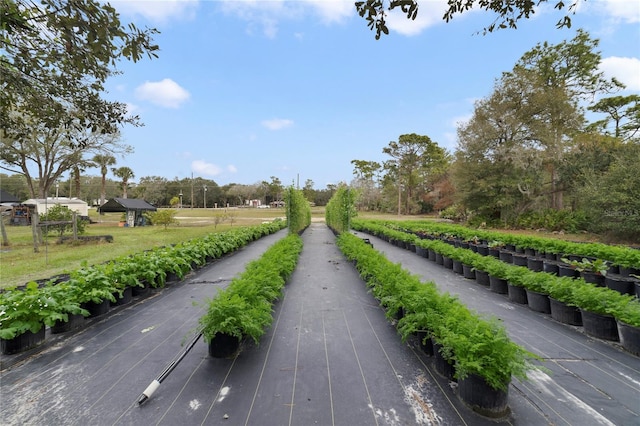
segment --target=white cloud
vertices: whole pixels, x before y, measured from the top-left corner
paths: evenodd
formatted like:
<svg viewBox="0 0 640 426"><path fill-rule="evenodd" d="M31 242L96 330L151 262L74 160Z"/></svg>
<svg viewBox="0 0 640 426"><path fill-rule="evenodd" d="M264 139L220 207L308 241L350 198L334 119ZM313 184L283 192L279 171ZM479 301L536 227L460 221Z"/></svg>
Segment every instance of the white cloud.
<svg viewBox="0 0 640 426"><path fill-rule="evenodd" d="M191 19L195 17L195 13L198 7L198 0L143 0L129 1L117 0L111 2L119 13L126 15L139 15L151 21L159 23L163 23L171 19Z"/></svg>
<svg viewBox="0 0 640 426"><path fill-rule="evenodd" d="M387 15L387 26L392 30L406 36L412 36L417 35L427 28L443 22L442 18L447 8L447 4L446 0L436 0L432 1L419 3L418 13L415 20L408 19L406 15L401 10L396 9Z"/></svg>
<svg viewBox="0 0 640 426"><path fill-rule="evenodd" d="M129 102L125 103L128 115L129 114L133 114L140 109L138 106L132 103L127 103Z"/></svg>
<svg viewBox="0 0 640 426"><path fill-rule="evenodd" d="M260 123L265 127L270 130L279 130L292 126L294 122L293 121L288 119L284 119L274 118L275 119L265 120Z"/></svg>
<svg viewBox="0 0 640 426"><path fill-rule="evenodd" d="M614 56L602 59L599 69L608 77L614 77L624 84L628 90L636 91L640 91L640 59L636 58L622 57L617 57Z"/></svg>
<svg viewBox="0 0 640 426"><path fill-rule="evenodd" d="M355 7L352 0L300 0L296 1L276 0L269 1L251 0L240 1L236 0L221 0L220 5L223 12L237 17L248 22L247 32L252 34L257 26L267 38L275 38L278 32L278 26L281 21L290 20L298 20L308 15L316 16L325 24L339 23L355 14Z"/></svg>
<svg viewBox="0 0 640 426"><path fill-rule="evenodd" d="M609 16L617 20L623 21L627 23L636 23L640 22L640 3L636 0L603 0L604 7Z"/></svg>
<svg viewBox="0 0 640 426"><path fill-rule="evenodd" d="M186 101L190 98L189 92L184 89L171 79L163 79L162 81L156 82L146 82L137 88L136 87L135 93L136 97L142 100L146 100L157 105L169 108L178 108Z"/></svg>
<svg viewBox="0 0 640 426"><path fill-rule="evenodd" d="M214 164L201 160L196 160L191 163L191 168L193 172L201 176L210 176L214 177L218 175L222 172L222 169L218 166Z"/></svg>
<svg viewBox="0 0 640 426"><path fill-rule="evenodd" d="M226 168L228 172L233 173L237 173L237 169L236 166L232 165L228 165Z"/></svg>
<svg viewBox="0 0 640 426"><path fill-rule="evenodd" d="M350 0L306 0L302 3L308 3L321 18L324 23L342 22L347 18L355 14L355 10L354 1Z"/></svg>

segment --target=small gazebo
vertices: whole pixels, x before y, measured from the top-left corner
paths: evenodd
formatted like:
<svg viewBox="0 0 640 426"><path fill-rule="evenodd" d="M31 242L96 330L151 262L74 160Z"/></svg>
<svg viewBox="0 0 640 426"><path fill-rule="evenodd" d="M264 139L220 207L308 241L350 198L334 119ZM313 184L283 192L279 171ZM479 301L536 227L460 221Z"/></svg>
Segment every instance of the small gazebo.
<svg viewBox="0 0 640 426"><path fill-rule="evenodd" d="M99 213L103 213L120 212L125 213L125 226L133 227L136 226L144 226L146 221L143 213L147 211L157 211L157 208L141 199L113 198L107 201L97 209Z"/></svg>

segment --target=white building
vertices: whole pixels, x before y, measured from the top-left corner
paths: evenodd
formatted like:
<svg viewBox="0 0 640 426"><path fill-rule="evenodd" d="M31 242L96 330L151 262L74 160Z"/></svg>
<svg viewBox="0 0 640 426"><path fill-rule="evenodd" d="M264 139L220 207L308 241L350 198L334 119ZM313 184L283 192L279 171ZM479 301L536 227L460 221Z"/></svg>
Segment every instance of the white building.
<svg viewBox="0 0 640 426"><path fill-rule="evenodd" d="M45 199L29 199L21 203L35 209L39 215L47 214L48 209L58 204L66 207L82 216L88 216L88 205L85 201L76 198L58 197L49 197Z"/></svg>

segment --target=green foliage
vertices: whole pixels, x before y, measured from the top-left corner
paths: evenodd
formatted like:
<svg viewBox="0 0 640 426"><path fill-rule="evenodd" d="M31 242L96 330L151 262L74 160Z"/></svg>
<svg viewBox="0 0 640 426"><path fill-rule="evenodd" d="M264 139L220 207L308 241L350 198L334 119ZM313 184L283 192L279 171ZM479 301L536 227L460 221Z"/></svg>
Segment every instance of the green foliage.
<svg viewBox="0 0 640 426"><path fill-rule="evenodd" d="M616 317L618 313L624 311L626 306L630 303L638 304L637 298L627 295L623 295L617 292L604 287L600 287L586 282L585 284L577 286L573 289L573 299L578 307L589 312L605 315L610 315Z"/></svg>
<svg viewBox="0 0 640 426"><path fill-rule="evenodd" d="M64 123L64 127L108 134L118 133L120 123L137 123L137 117L131 117L123 104L102 99L103 84L113 73L117 62L122 59L138 61L145 55L155 57L158 46L153 44L152 38L158 31L154 29L139 30L133 23L125 24L120 21L120 16L111 5L91 0L72 2L60 0L42 0L36 3L23 0L3 0L1 10L3 34L0 47L3 52L3 59L0 63L4 94L0 107L0 120L13 132L20 133L28 121L10 112L18 110L28 113L36 122L45 124L52 130ZM82 144L81 139L69 142Z"/></svg>
<svg viewBox="0 0 640 426"><path fill-rule="evenodd" d="M286 281L295 268L299 254L302 249L302 239L295 233L291 233L286 237L280 240L270 247L260 258L249 263L242 274L232 280L229 286L220 292L212 299L207 300L207 311L199 320L199 324L206 342L210 342L218 332L242 338L249 337L258 343L265 329L272 321L272 305L279 296Z"/></svg>
<svg viewBox="0 0 640 426"><path fill-rule="evenodd" d="M534 7L549 0L542 0L538 2L525 2L511 1L501 2L465 0L450 0L443 18L448 23L455 15L463 13L471 9L479 9L496 14L497 18L482 31L486 34L501 29L510 28L514 30L521 19L528 19L535 11ZM376 32L375 39L379 40L382 34L389 35L389 30L386 24L386 16L395 9L400 9L401 13L408 19L415 20L418 15L419 5L418 0L393 0L389 1L377 0L362 0L355 3L358 14L366 20L368 28ZM567 11L556 24L557 28L571 27L571 18L578 1L567 4L563 1L557 0L554 5L554 9ZM422 7L433 7L428 2Z"/></svg>
<svg viewBox="0 0 640 426"><path fill-rule="evenodd" d="M44 326L52 326L57 320L68 321L68 314L89 314L81 307L78 299L69 294L67 285L59 286L51 282L40 288L36 282L29 282L24 289L10 288L0 294L0 339L11 339L28 331L36 333Z"/></svg>
<svg viewBox="0 0 640 426"><path fill-rule="evenodd" d="M359 193L345 185L341 184L327 204L325 212L325 218L327 225L336 232L339 233L347 231L350 229L351 220L358 215L355 206Z"/></svg>
<svg viewBox="0 0 640 426"><path fill-rule="evenodd" d="M456 298L446 293L442 294L437 291L434 282L423 283L418 276L411 275L398 264L393 264L361 239L350 233L341 233L338 237L337 244L347 258L355 262L357 270L370 288L373 294L387 310L387 314L390 318L401 307L405 314L398 322L398 330L404 341L414 332L425 332L441 345L443 356L456 362L456 373L459 379L473 373L481 376L495 389L506 389L512 376L526 378L526 371L529 367L528 359L535 356L509 340L503 327L497 320L486 320L471 312ZM417 244L436 245L443 250L448 250L453 257L471 262L477 256L481 256L464 249L458 249L439 241L417 241L417 236L406 234L406 241L413 241ZM401 232L376 227L375 231L386 232L386 236L402 238ZM358 225L362 225L362 221L358 221Z"/></svg>
<svg viewBox="0 0 640 426"><path fill-rule="evenodd" d="M309 203L301 190L295 189L292 185L285 191L285 201L287 212L287 220L289 228L289 232L296 233L300 233L309 226L311 219L311 211Z"/></svg>
<svg viewBox="0 0 640 426"><path fill-rule="evenodd" d="M549 273L532 271L525 267L508 264L490 256L483 256L470 250L456 247L437 239L416 239L414 232L424 236L429 234L425 231L431 227L438 230L438 237L445 239L452 237L457 229L470 238L482 237L487 238L501 236L503 240L525 248L541 243L539 238L515 236L512 240L508 234L469 230L466 234L463 227L425 222L415 222L405 221L401 222L403 231L397 230L399 224L391 222L357 220L352 223L355 230L369 232L379 236L414 242L418 246L433 250L443 255L463 262L478 270L482 270L495 277L507 280L510 284L548 295L553 298L566 304L597 313L611 315L618 319L626 318L626 321L636 321L638 299L627 295L622 295L616 291L605 287L597 287L579 278L559 277ZM578 244L554 240L560 245L539 246L554 251L570 253L574 250L578 251L582 249L589 253L596 253L616 259L616 263L631 265L639 265L638 250L595 244ZM605 273L606 262L599 259L572 262L582 269L599 270ZM416 316L409 314L409 318L419 318L422 322L425 317L424 312ZM404 326L404 321L410 321L403 319L398 326Z"/></svg>
<svg viewBox="0 0 640 426"><path fill-rule="evenodd" d="M365 221L355 220L352 225L356 229L374 224L379 225L385 225L375 229L384 229L388 227L395 230L439 237L444 234L466 240L473 238L478 238L488 241L499 241L505 244L512 244L518 247L535 249L542 252L549 253L571 254L600 259L617 265L634 268L640 268L640 251L629 247L597 243L579 243L553 238L521 235L505 232L491 231L452 224L448 224L429 221L404 221L400 222L386 221Z"/></svg>
<svg viewBox="0 0 640 426"><path fill-rule="evenodd" d="M528 211L518 216L515 221L515 225L519 228L530 229L545 229L551 231L563 231L573 233L587 229L588 223L584 211L573 211L566 209L561 210L547 209L538 211Z"/></svg>
<svg viewBox="0 0 640 426"><path fill-rule="evenodd" d="M114 293L122 293L122 288L107 274L108 268L106 265L86 266L85 267L71 272L70 277L69 284L75 288L80 290L78 295L80 303L90 302L99 303L105 300L115 302Z"/></svg>
<svg viewBox="0 0 640 426"><path fill-rule="evenodd" d="M505 390L512 377L526 377L526 373L532 366L528 360L537 358L534 354L526 350L509 339L506 330L497 318L484 319L474 314L463 317L456 325L456 334L450 333L440 342L444 346L449 346L455 360L456 372L456 378L460 380L465 378L470 374L482 376L491 388ZM502 369L494 367L502 364Z"/></svg>
<svg viewBox="0 0 640 426"><path fill-rule="evenodd" d="M444 209L439 212L439 218L451 220L456 222L460 222L464 220L467 216L467 212L458 204L454 204Z"/></svg>
<svg viewBox="0 0 640 426"><path fill-rule="evenodd" d="M590 259L584 258L580 261L563 258L561 260L566 263L574 267L577 271L582 272L592 272L597 273L605 276L610 266L604 261L600 259L588 260Z"/></svg>
<svg viewBox="0 0 640 426"><path fill-rule="evenodd" d="M164 286L167 272L175 272L183 275L191 269L190 262L203 256L217 257L234 250L254 239L283 229L285 224L282 220L253 227L237 228L224 233L214 234L172 247L164 247L126 257L119 258L105 264L90 266L84 262L82 268L70 272L70 280L54 285L52 281L40 289L37 283L31 282L23 289L12 287L0 293L0 337L4 339L12 338L28 330L36 332L44 325L50 326L57 320L68 321L68 314L79 314L88 315L87 311L81 308L81 304L88 302L100 303L105 300L116 302L114 294L121 294L126 286L141 286L143 279L156 287ZM278 266L272 270L277 272L279 280L285 280L296 265L292 253L273 250L270 264ZM300 252L303 243L299 240L288 244Z"/></svg>
<svg viewBox="0 0 640 426"><path fill-rule="evenodd" d="M580 192L580 204L587 214L589 221L589 230L608 234L625 240L636 241L640 238L640 160L640 145L630 144L624 147L609 168L604 174L592 174L588 176L587 182Z"/></svg>
<svg viewBox="0 0 640 426"><path fill-rule="evenodd" d="M60 204L56 204L49 208L46 213L40 216L40 221L45 222L49 221L54 222L72 222L67 224L55 224L44 226L42 228L44 236L55 230L61 237L65 232L70 233L73 229L73 220L74 212L67 207ZM85 231L85 222L78 216L76 216L76 227L78 234L83 234Z"/></svg>
<svg viewBox="0 0 640 426"><path fill-rule="evenodd" d="M163 225L166 230L169 225L179 225L179 222L176 218L177 210L171 209L162 209L154 212L150 212L146 214L151 224L156 225Z"/></svg>

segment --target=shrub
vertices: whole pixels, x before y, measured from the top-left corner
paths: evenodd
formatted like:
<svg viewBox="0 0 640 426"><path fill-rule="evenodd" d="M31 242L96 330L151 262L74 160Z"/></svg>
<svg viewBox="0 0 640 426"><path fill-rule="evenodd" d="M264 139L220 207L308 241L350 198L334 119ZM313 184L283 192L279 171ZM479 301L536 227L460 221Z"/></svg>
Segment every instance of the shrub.
<svg viewBox="0 0 640 426"><path fill-rule="evenodd" d="M153 212L146 213L147 220L153 225L163 225L165 229L170 225L178 225L179 221L175 217L177 214L177 210L171 209L164 209Z"/></svg>
<svg viewBox="0 0 640 426"><path fill-rule="evenodd" d="M73 231L73 220L74 212L67 207L60 204L56 204L49 208L46 213L40 216L40 222L69 222L71 223L54 224L42 226L43 234L47 236L49 232L57 232L60 237L66 232L69 233ZM76 227L78 234L83 234L85 230L85 221L78 215L76 215Z"/></svg>

